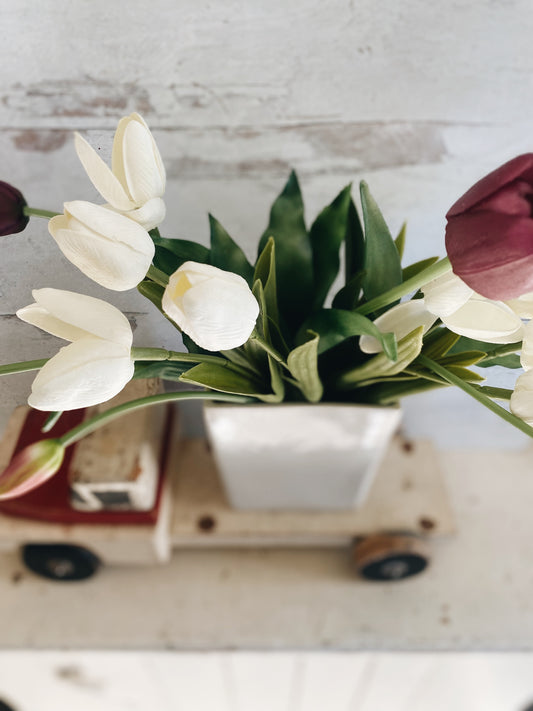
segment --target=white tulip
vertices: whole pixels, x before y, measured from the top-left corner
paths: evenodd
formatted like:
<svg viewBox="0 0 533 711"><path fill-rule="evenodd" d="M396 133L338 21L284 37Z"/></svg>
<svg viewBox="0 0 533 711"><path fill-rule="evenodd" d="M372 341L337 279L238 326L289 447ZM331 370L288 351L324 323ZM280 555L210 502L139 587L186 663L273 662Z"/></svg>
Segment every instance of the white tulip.
<svg viewBox="0 0 533 711"><path fill-rule="evenodd" d="M245 343L253 331L259 311L259 306L246 281L240 276L234 273L225 271L210 265L192 262L186 262L171 276L162 298L162 309L199 347L209 351L230 350Z"/></svg>
<svg viewBox="0 0 533 711"><path fill-rule="evenodd" d="M93 184L112 209L122 213L141 224L148 231L161 223L165 215L165 205L162 199L165 189L166 175L158 148L148 127L140 115L135 113L119 121L113 142L111 170L85 139L79 134L75 133L75 146L79 158Z"/></svg>
<svg viewBox="0 0 533 711"><path fill-rule="evenodd" d="M421 289L424 295L424 299L427 309L432 313L440 317L445 317L452 314L465 304L474 292L467 284L450 270L450 271L431 281L424 285Z"/></svg>
<svg viewBox="0 0 533 711"><path fill-rule="evenodd" d="M28 403L37 410L68 410L88 407L108 400L120 392L133 376L134 363L131 357L132 332L127 318L115 307L99 299L68 291L47 288L32 291L36 302L16 312L19 318L56 336L73 342L64 347L42 367L34 381Z"/></svg>
<svg viewBox="0 0 533 711"><path fill-rule="evenodd" d="M514 390L510 400L510 411L516 416L523 420L532 427L533 425L533 371L527 371L519 376L516 381Z"/></svg>
<svg viewBox="0 0 533 711"><path fill-rule="evenodd" d="M108 208L83 201L73 201L64 204L64 214L52 218L49 222L49 231L65 256L87 276L104 287L118 291L134 288L144 277L149 268L155 252L154 244L148 233L143 227L124 216Z"/></svg>
<svg viewBox="0 0 533 711"><path fill-rule="evenodd" d="M496 344L503 344L512 343L522 340L523 326L521 319L507 306L502 302L489 300L479 295L475 294L460 308L449 316L440 318L446 327L457 334L474 339Z"/></svg>
<svg viewBox="0 0 533 711"><path fill-rule="evenodd" d="M424 334L430 328L437 319L437 316L429 312L425 305L424 299L415 299L398 304L379 316L374 322L374 325L383 333L393 332L397 340L399 340L420 326L424 326ZM362 351L369 354L378 353L382 351L382 345L374 336L362 335L359 342L359 346Z"/></svg>

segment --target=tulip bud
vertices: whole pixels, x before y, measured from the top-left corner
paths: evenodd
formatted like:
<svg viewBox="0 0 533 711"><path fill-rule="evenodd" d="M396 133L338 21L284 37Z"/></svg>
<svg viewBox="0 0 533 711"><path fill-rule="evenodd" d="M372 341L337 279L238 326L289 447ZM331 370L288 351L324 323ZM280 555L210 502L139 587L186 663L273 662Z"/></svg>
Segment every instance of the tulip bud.
<svg viewBox="0 0 533 711"><path fill-rule="evenodd" d="M24 214L23 209L27 204L21 192L6 182L0 181L0 236L14 234L23 231L28 223L29 217Z"/></svg>
<svg viewBox="0 0 533 711"><path fill-rule="evenodd" d="M148 233L143 227L124 216L108 208L83 201L75 201L64 204L64 214L52 218L49 222L49 231L65 256L87 276L102 286L117 291L124 291L135 287L144 277L149 268L155 252L155 247Z"/></svg>
<svg viewBox="0 0 533 711"><path fill-rule="evenodd" d="M64 457L64 447L58 439L46 439L29 445L15 455L8 466L0 475L0 500L14 498L22 495L43 484L59 470Z"/></svg>
<svg viewBox="0 0 533 711"><path fill-rule="evenodd" d="M230 350L245 343L253 331L259 311L259 306L246 281L239 275L205 264L186 261L170 278L162 299L162 310L200 347L208 351Z"/></svg>
<svg viewBox="0 0 533 711"><path fill-rule="evenodd" d="M533 290L533 153L516 157L488 175L477 183L454 204L447 214L446 249L454 272L476 292L491 299L500 300L513 299Z"/></svg>
<svg viewBox="0 0 533 711"><path fill-rule="evenodd" d="M152 229L162 222L165 216L165 205L162 199L165 189L166 175L158 148L148 127L140 115L135 113L120 120L114 137L112 155L112 169L109 168L89 144L80 134L75 133L75 145L78 156L92 183L108 203L109 207L138 222L147 230Z"/></svg>

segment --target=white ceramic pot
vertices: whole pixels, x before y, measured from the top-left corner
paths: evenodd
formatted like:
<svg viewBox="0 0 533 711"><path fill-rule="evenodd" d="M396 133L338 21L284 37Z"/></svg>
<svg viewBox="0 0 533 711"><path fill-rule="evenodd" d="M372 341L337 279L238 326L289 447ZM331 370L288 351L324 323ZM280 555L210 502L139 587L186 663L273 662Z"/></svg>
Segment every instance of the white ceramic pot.
<svg viewBox="0 0 533 711"><path fill-rule="evenodd" d="M230 503L234 508L270 510L343 510L354 508L363 503L378 467L401 417L400 408L347 404L308 404L286 403L275 405L233 405L206 403L204 412L207 434Z"/></svg>

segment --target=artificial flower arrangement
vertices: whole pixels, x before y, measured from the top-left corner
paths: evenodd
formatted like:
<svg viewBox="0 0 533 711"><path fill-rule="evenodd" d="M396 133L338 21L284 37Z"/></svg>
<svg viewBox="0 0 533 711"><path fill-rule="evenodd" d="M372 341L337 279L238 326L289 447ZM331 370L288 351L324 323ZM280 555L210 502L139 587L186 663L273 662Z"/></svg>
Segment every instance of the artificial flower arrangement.
<svg viewBox="0 0 533 711"><path fill-rule="evenodd" d="M86 275L109 290L139 289L181 333L187 352L134 346L130 323L118 309L99 299L48 287L32 291L35 302L17 311L18 318L70 342L50 359L0 365L0 375L38 369L28 402L35 409L51 412L43 431L49 431L62 411L87 407L110 400L133 378L155 377L190 384L194 389L150 396L110 409L86 421L60 438L46 438L20 452L0 476L0 498L15 497L43 483L59 469L66 447L113 418L131 410L171 400L194 398L239 402L339 402L392 405L407 395L445 386L457 386L527 434L533 435L533 225L533 154L519 156L476 183L447 213L446 258L429 258L402 268L405 227L394 240L365 182L360 187L362 221L347 185L307 228L299 184L294 171L271 208L269 224L260 239L254 265L216 219L210 215L210 246L161 236L158 227L165 217L165 170L156 144L144 120L136 113L119 121L113 144L111 169L81 135L75 134L75 146L80 161L106 204L98 205L79 200L65 203L62 215L29 207L18 189L0 182L0 236L22 232L31 216L48 218L50 233L65 256ZM481 384L484 379L469 366L523 368L513 391ZM331 296L340 269L343 250L343 285ZM510 400L510 410L496 403Z"/></svg>

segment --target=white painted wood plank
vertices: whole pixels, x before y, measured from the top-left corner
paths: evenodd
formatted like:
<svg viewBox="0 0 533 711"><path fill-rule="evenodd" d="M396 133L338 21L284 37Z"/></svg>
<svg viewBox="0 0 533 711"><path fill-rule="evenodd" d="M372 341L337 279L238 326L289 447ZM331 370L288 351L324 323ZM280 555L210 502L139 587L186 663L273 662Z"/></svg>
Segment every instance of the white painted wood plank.
<svg viewBox="0 0 533 711"><path fill-rule="evenodd" d="M237 0L214 6L205 0L155 0L148 6L140 0L131 0L125 13L122 3L95 2L74 4L64 0L39 5L31 0L2 2L3 43L0 49L1 126L34 126L37 115L42 125L86 124L87 116L97 125L107 125L117 109L126 112L138 107L157 114L162 125L266 124L287 121L338 119L382 120L386 117L428 120L507 121L528 111L532 61L530 43L533 21L528 0L497 3L486 0L456 3L453 13L445 4L412 0L407 5L390 0L377 5L367 0L358 2L298 0L289 6L281 0L257 0L244 6Z"/></svg>

